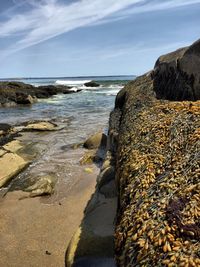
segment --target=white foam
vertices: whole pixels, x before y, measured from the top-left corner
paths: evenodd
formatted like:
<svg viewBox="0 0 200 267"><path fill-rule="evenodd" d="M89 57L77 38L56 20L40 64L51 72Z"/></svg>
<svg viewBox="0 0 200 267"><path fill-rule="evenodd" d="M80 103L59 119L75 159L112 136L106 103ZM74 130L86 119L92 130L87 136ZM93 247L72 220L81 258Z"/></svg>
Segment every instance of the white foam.
<svg viewBox="0 0 200 267"><path fill-rule="evenodd" d="M85 85L83 84L93 81L91 80L57 80L55 83L59 85L67 85L71 86L78 85Z"/></svg>

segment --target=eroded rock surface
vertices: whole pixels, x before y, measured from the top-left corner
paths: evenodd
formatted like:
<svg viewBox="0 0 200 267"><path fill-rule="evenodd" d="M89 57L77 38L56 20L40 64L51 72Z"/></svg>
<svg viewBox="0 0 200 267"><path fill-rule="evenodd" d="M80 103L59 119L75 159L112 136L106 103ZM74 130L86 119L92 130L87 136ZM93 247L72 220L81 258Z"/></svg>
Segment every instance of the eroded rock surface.
<svg viewBox="0 0 200 267"><path fill-rule="evenodd" d="M160 57L157 61L152 75L154 82L154 89L158 99L179 100L196 100L200 99L200 39L192 45L188 47L180 49L176 51Z"/></svg>

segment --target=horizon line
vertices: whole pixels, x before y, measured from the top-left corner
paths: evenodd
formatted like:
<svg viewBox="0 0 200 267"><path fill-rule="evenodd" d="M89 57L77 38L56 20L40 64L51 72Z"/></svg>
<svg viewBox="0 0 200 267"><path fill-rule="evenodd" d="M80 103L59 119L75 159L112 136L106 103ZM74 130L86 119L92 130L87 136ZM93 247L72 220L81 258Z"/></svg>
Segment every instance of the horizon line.
<svg viewBox="0 0 200 267"><path fill-rule="evenodd" d="M49 76L33 77L4 77L0 77L0 80L4 80L11 79L13 80L18 79L20 80L25 79L23 80L28 79L26 80L31 79L53 79L70 78L87 78L104 77L126 77L131 76L135 77L138 75L132 74L121 74L119 75L96 75L88 76L90 75L83 76L85 75L75 76Z"/></svg>

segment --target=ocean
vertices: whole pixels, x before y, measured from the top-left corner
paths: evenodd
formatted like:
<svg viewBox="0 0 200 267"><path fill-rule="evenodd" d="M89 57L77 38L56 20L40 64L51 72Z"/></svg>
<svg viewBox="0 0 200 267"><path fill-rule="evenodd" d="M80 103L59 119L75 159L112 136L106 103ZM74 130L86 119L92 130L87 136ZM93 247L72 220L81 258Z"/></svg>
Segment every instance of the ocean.
<svg viewBox="0 0 200 267"><path fill-rule="evenodd" d="M91 126L96 124L103 125L108 120L109 112L113 109L115 96L123 87L128 81L133 80L136 76L112 76L96 77L73 77L51 78L35 78L9 79L12 80L20 81L37 86L42 85L56 85L60 84L72 86L72 90L76 90L81 89L81 92L74 94L65 94L67 95L60 94L50 98L40 100L35 104L31 106L20 106L13 108L0 108L0 122L9 123L19 123L30 120L52 119L58 121L62 121L62 119L70 118L84 133L85 129L85 125L88 130L88 122ZM84 83L89 81L95 81L100 84L100 87L85 87Z"/></svg>

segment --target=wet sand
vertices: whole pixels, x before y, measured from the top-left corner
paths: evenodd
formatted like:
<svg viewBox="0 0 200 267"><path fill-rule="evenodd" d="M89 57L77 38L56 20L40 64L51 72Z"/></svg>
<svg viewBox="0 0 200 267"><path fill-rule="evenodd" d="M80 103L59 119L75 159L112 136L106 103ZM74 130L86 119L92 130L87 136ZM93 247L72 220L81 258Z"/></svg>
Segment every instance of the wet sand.
<svg viewBox="0 0 200 267"><path fill-rule="evenodd" d="M97 175L99 170L94 166L92 166L93 170L92 174L85 173L82 168L77 169L74 178L74 182L68 190L65 185L60 182L57 188L57 194L51 197L42 197L18 199L28 194L20 191L9 192L0 202L0 266L9 267L60 267L64 266L64 260L66 249L70 241L73 234L77 229L80 224L84 214L84 210L95 189ZM59 195L59 191L62 191L62 198L57 198L56 195Z"/></svg>

